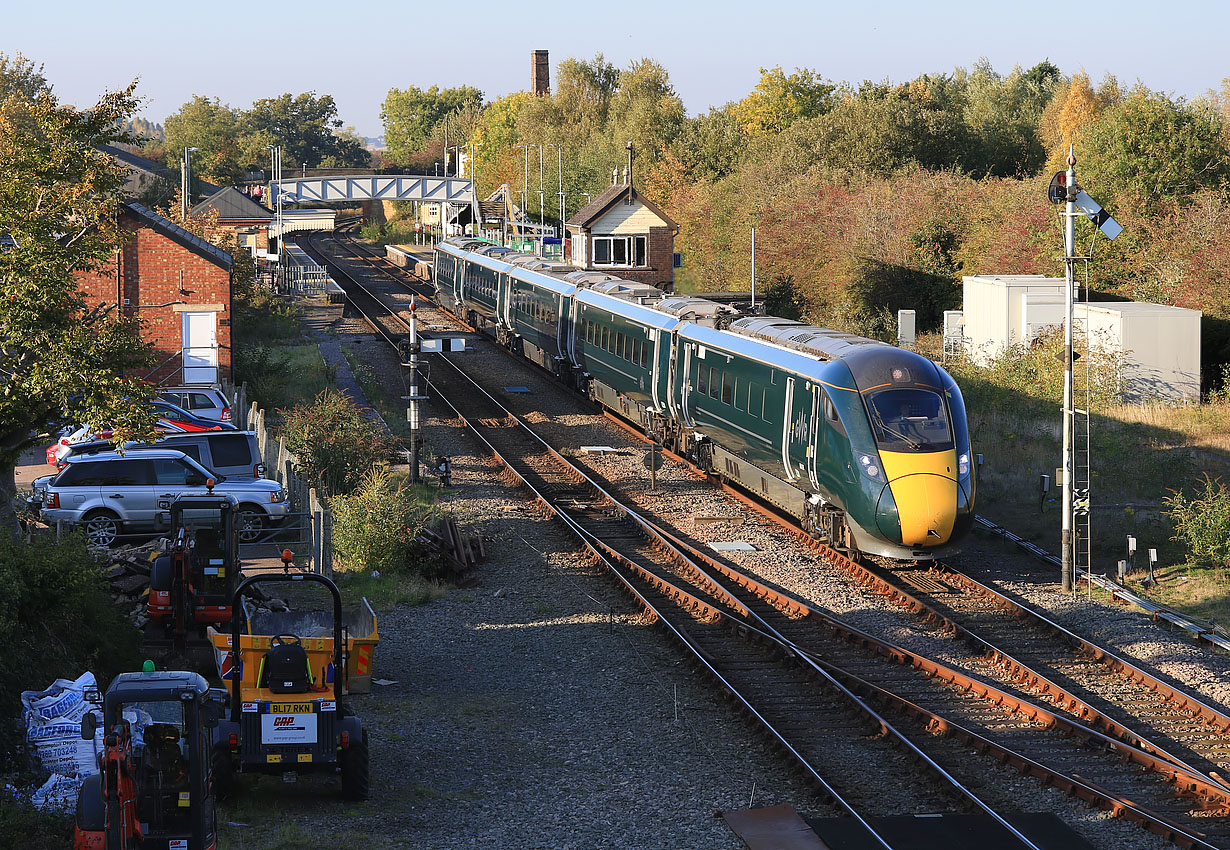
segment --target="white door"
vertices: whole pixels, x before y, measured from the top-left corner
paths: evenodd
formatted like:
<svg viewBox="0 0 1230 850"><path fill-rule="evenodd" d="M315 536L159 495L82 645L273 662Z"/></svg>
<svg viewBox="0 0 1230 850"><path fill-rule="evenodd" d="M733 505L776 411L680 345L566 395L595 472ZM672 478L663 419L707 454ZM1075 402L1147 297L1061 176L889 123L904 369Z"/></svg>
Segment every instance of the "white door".
<svg viewBox="0 0 1230 850"><path fill-rule="evenodd" d="M183 366L183 379L185 383L216 383L218 379L218 354L215 312L182 312Z"/></svg>

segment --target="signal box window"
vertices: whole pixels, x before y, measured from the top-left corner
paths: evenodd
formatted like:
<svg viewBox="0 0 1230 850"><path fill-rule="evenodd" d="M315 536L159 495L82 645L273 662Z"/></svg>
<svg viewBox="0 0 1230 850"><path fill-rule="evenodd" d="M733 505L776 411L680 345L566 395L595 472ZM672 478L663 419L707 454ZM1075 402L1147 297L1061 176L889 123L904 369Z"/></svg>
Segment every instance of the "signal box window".
<svg viewBox="0 0 1230 850"><path fill-rule="evenodd" d="M647 265L647 236L603 236L593 238L593 265L644 267Z"/></svg>

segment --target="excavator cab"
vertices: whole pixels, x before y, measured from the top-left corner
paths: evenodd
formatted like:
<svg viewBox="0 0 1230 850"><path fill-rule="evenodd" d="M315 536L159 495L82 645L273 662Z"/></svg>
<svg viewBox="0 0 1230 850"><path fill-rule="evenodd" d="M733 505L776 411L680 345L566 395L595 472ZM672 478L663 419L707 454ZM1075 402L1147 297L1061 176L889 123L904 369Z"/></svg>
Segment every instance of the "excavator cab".
<svg viewBox="0 0 1230 850"><path fill-rule="evenodd" d="M240 577L239 538L236 527L236 501L233 496L210 494L183 494L169 503L169 512L172 531L167 552L156 559L151 567L146 630L147 652L163 647L184 651L192 644L208 657L209 649L204 636L207 625L228 623L232 615L232 593Z"/></svg>
<svg viewBox="0 0 1230 850"><path fill-rule="evenodd" d="M99 773L84 779L77 801L74 850L129 850L157 848L215 848L217 838L213 754L225 695L211 690L201 676L190 671L150 671L117 675L101 701L101 720L92 711L82 718L82 739L93 739L99 725L104 729Z"/></svg>

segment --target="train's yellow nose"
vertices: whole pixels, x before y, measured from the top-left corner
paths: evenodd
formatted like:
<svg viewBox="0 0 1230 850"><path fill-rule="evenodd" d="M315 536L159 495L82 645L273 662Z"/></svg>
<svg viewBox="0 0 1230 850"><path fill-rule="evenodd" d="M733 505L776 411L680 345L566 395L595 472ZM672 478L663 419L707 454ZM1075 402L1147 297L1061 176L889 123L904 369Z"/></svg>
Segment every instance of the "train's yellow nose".
<svg viewBox="0 0 1230 850"><path fill-rule="evenodd" d="M902 543L911 546L930 546L946 543L952 534L957 510L958 492L956 454L954 450L917 453L880 452L881 462L897 508Z"/></svg>

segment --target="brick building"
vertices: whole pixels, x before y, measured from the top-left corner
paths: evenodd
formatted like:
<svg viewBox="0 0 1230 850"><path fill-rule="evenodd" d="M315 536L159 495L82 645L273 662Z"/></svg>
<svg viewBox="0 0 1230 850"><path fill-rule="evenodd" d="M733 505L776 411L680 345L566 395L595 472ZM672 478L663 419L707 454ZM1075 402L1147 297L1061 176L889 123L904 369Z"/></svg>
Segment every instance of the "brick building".
<svg viewBox="0 0 1230 850"><path fill-rule="evenodd" d="M264 255L269 246L269 226L274 217L274 213L234 187L227 187L216 192L192 207L189 218L207 220L216 213L216 227L230 231L234 234L238 246L248 248L253 257Z"/></svg>
<svg viewBox="0 0 1230 850"><path fill-rule="evenodd" d="M232 259L229 254L136 202L124 202L120 211L120 226L131 235L110 265L79 277L79 287L89 305L119 303L121 314L142 319L141 337L152 344L157 368L147 377L160 384L179 383L208 383L232 379L231 341L232 295Z"/></svg>
<svg viewBox="0 0 1230 850"><path fill-rule="evenodd" d="M622 183L615 179L612 185L567 220L566 225L569 243L566 260L578 268L602 271L630 280L652 285L671 293L674 285L673 246L679 228L667 215L636 191L628 173L625 169Z"/></svg>

